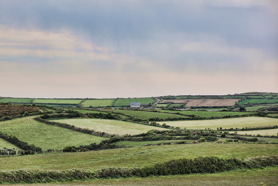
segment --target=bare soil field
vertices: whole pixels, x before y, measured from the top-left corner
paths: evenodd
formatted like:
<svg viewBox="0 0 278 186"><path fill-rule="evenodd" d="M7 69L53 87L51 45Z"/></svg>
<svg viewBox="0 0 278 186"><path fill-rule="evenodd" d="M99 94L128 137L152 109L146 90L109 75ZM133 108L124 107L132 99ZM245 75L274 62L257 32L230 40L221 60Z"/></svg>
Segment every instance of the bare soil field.
<svg viewBox="0 0 278 186"><path fill-rule="evenodd" d="M26 110L28 113L35 112L39 111L39 109L35 107L28 106L24 106L8 105L0 105L0 117L15 115L20 114L24 114Z"/></svg>
<svg viewBox="0 0 278 186"><path fill-rule="evenodd" d="M235 105L236 102L240 100L238 99L183 99L181 100L163 100L162 103L176 103L174 104L181 103L186 103L186 107L201 107L205 106L209 107L218 106L216 107L227 106L231 106Z"/></svg>

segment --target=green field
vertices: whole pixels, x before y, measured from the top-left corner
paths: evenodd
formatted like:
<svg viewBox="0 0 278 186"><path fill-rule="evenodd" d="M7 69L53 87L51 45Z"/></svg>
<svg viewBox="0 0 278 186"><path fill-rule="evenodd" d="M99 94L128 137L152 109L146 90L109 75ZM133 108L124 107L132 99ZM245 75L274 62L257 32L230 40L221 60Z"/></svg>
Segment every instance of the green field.
<svg viewBox="0 0 278 186"><path fill-rule="evenodd" d="M121 113L126 114L130 116L138 118L143 120L147 120L151 118L167 119L170 118L188 118L190 117L180 115L172 114L163 113L157 112L139 111L125 110L114 110L113 113Z"/></svg>
<svg viewBox="0 0 278 186"><path fill-rule="evenodd" d="M247 134L256 135L258 134L263 135L267 135L272 136L270 135L278 136L278 129L268 129L264 130L260 130L246 131L237 131L238 134Z"/></svg>
<svg viewBox="0 0 278 186"><path fill-rule="evenodd" d="M115 99L101 99L99 100L87 100L82 103L82 107L101 107L112 106L112 104L114 100Z"/></svg>
<svg viewBox="0 0 278 186"><path fill-rule="evenodd" d="M180 107L184 104L172 104L169 106L170 108L175 107Z"/></svg>
<svg viewBox="0 0 278 186"><path fill-rule="evenodd" d="M236 118L208 120L201 120L181 121L176 121L158 122L161 124L165 123L168 125L176 127L191 129L206 129L204 128L216 129L222 127L223 129L248 127L249 127L270 126L278 124L278 119L273 118L253 117L245 117L241 118Z"/></svg>
<svg viewBox="0 0 278 186"><path fill-rule="evenodd" d="M190 142L193 140L160 140L158 141L121 141L114 143L114 144L122 146L131 147L141 146L146 145L152 144L167 143L173 143L182 141L186 141Z"/></svg>
<svg viewBox="0 0 278 186"><path fill-rule="evenodd" d="M153 146L145 146L129 148L112 149L97 151L93 151L74 153L68 153L46 154L26 156L17 156L9 158L0 158L1 171L16 170L40 169L49 170L64 170L78 168L88 170L97 170L102 168L117 167L125 167L129 168L134 167L142 167L149 166L175 159L184 158L191 159L202 156L215 156L221 158L231 158L244 159L250 157L278 155L278 144L244 144L240 143L230 144L204 143L198 144L173 145Z"/></svg>
<svg viewBox="0 0 278 186"><path fill-rule="evenodd" d="M35 117L27 117L6 121L0 122L0 131L7 134L16 136L20 140L27 142L29 144L33 144L40 147L44 150L51 149L61 149L67 146L75 146L86 145L94 142L98 143L105 139L105 138L90 135L59 127L38 122L33 119Z"/></svg>
<svg viewBox="0 0 278 186"><path fill-rule="evenodd" d="M252 107L246 107L244 108L248 111L256 111L261 108L266 108L271 106L254 106Z"/></svg>
<svg viewBox="0 0 278 186"><path fill-rule="evenodd" d="M252 104L267 104L278 103L278 99L247 99L238 103L241 105L244 105L249 103Z"/></svg>
<svg viewBox="0 0 278 186"><path fill-rule="evenodd" d="M16 146L12 144L1 138L0 139L0 150L3 150L4 147L10 149L14 148L19 150L21 149Z"/></svg>
<svg viewBox="0 0 278 186"><path fill-rule="evenodd" d="M155 100L152 98L130 98L126 99L117 99L114 105L116 107L122 107L124 106L129 107L131 102L140 102L141 105L146 104L153 103Z"/></svg>
<svg viewBox="0 0 278 186"><path fill-rule="evenodd" d="M33 99L18 98L2 98L4 99L0 99L0 103L15 103L30 104L32 100Z"/></svg>
<svg viewBox="0 0 278 186"><path fill-rule="evenodd" d="M49 105L54 104L79 104L82 100L66 99L35 99L34 98L33 103L38 104L51 104Z"/></svg>
<svg viewBox="0 0 278 186"><path fill-rule="evenodd" d="M167 107L169 105L167 104L157 104L156 107L162 108L163 107Z"/></svg>
<svg viewBox="0 0 278 186"><path fill-rule="evenodd" d="M58 120L52 120L50 121L54 121L68 124L78 126L76 127L87 128L92 129L96 131L105 132L111 134L117 134L122 135L129 134L133 135L136 134L145 133L150 130L154 129L155 130L165 130L165 129L157 127L150 126L132 123L130 122L121 121L117 120L97 119L62 119Z"/></svg>
<svg viewBox="0 0 278 186"><path fill-rule="evenodd" d="M219 111L180 111L166 110L162 110L159 112L166 112L171 113L175 114L173 113L178 113L186 115L193 115L204 118L217 117L230 116L241 115L252 114L252 112L235 112Z"/></svg>
<svg viewBox="0 0 278 186"><path fill-rule="evenodd" d="M129 185L129 186L133 185L140 186L144 185L149 186L157 186L155 185L164 186L170 186L168 185L177 186L225 186L260 186L261 181L268 186L277 186L278 180L278 166L274 167L268 167L260 169L255 169L249 170L245 169L241 170L236 170L219 173L207 174L202 174L180 175L158 176L154 176L142 178L138 177L127 178L111 179L98 179L83 181L78 181L61 183L45 184L38 184L41 185L76 185L80 186L87 185L122 185L124 186Z"/></svg>

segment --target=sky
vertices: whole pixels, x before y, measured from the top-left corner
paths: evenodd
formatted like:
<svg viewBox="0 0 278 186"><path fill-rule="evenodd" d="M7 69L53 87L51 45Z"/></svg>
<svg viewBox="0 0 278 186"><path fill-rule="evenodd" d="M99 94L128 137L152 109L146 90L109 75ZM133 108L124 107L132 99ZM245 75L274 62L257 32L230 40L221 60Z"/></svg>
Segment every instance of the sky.
<svg viewBox="0 0 278 186"><path fill-rule="evenodd" d="M278 92L278 0L145 0L14 0L0 0L0 96L7 97L54 98L106 98L129 97L146 97L168 95L214 95L250 92Z"/></svg>

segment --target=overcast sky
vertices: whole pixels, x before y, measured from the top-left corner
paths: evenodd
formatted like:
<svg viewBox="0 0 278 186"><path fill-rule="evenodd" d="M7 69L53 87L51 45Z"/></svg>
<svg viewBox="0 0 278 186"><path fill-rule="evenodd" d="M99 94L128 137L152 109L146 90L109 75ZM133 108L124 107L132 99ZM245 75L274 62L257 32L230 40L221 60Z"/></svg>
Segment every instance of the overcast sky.
<svg viewBox="0 0 278 186"><path fill-rule="evenodd" d="M141 97L165 95L213 94L230 94L255 91L270 92L278 92L278 0L105 0L0 0L0 96L25 97L53 97L104 98L127 97Z"/></svg>

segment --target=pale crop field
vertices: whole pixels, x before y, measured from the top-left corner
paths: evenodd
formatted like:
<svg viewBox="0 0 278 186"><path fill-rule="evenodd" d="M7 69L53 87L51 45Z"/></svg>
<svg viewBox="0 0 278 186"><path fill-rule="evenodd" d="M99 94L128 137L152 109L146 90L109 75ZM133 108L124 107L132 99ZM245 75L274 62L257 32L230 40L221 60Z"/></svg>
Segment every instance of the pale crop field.
<svg viewBox="0 0 278 186"><path fill-rule="evenodd" d="M237 131L238 134L248 134L255 135L259 134L265 136L263 135L267 135L272 136L270 135L278 136L278 129L270 129L268 130L260 130L244 131Z"/></svg>
<svg viewBox="0 0 278 186"><path fill-rule="evenodd" d="M136 134L145 133L150 130L165 130L165 129L157 127L150 126L128 122L116 120L100 119L61 119L57 120L50 120L53 121L58 122L65 123L79 127L92 129L96 131L105 132L111 134L115 134L122 135L129 134L133 135Z"/></svg>
<svg viewBox="0 0 278 186"><path fill-rule="evenodd" d="M202 120L179 121L173 121L157 122L161 124L165 123L168 125L176 127L191 129L206 129L204 128L216 129L222 127L222 129L229 128L234 128L251 127L268 126L277 125L278 123L278 119L273 118L259 117L245 117L241 118L236 118L222 119Z"/></svg>
<svg viewBox="0 0 278 186"><path fill-rule="evenodd" d="M93 143L99 143L103 140L108 139L102 137L90 135L56 126L46 124L33 120L34 116L30 117L27 117L0 122L0 131L7 134L16 136L20 140L28 143L29 144L33 144L40 147L44 150L51 149L62 149L67 146L74 146L87 145Z"/></svg>

